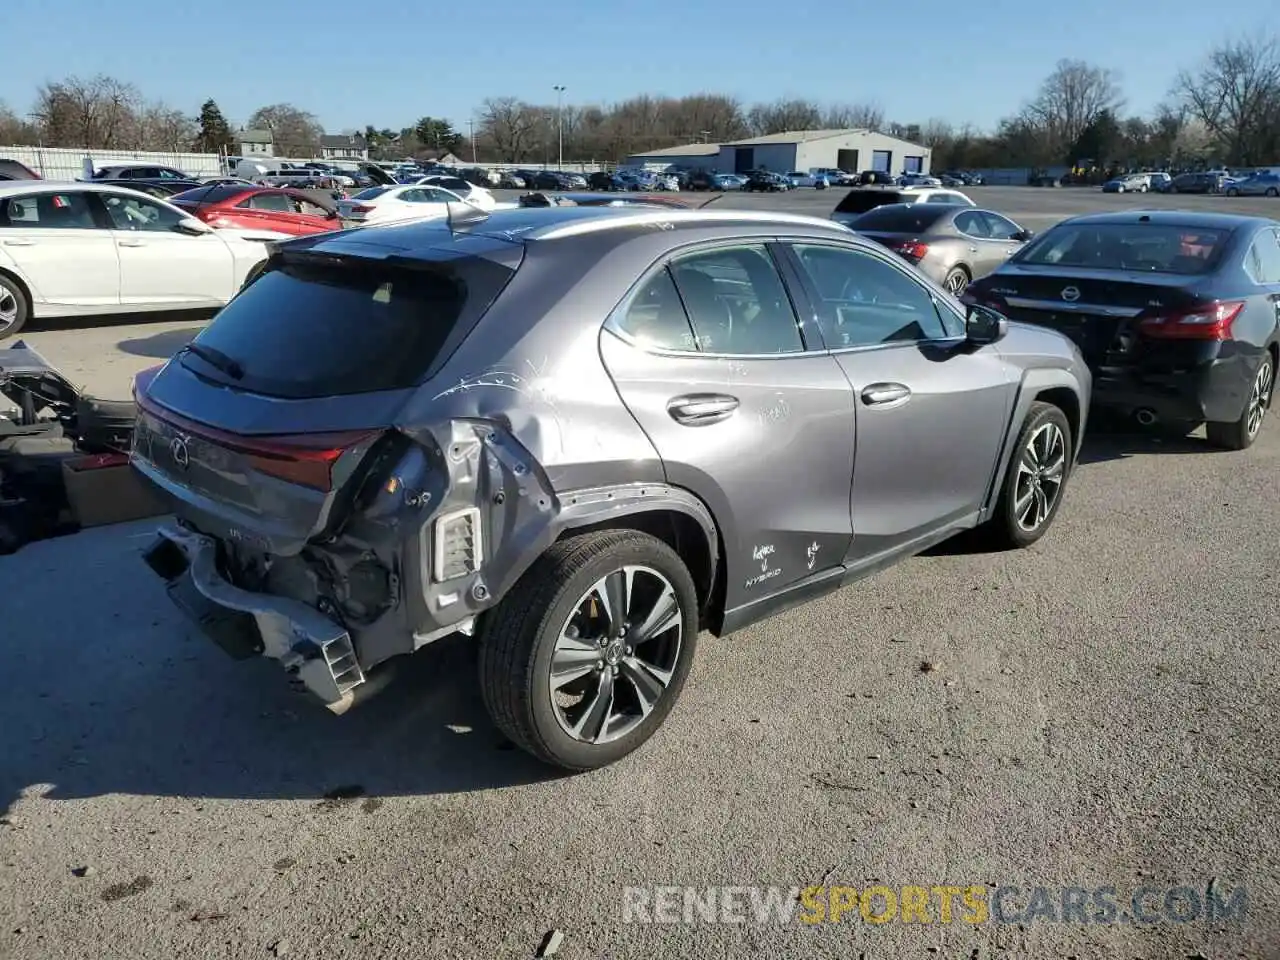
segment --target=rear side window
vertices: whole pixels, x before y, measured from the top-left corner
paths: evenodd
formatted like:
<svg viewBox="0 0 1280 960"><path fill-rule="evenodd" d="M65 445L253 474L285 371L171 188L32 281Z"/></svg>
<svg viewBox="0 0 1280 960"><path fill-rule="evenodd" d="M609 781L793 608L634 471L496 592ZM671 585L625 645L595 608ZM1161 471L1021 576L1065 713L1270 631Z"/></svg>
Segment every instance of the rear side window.
<svg viewBox="0 0 1280 960"><path fill-rule="evenodd" d="M373 200L385 194L391 188L383 186L366 189L356 194L352 199L359 200Z"/></svg>
<svg viewBox="0 0 1280 960"><path fill-rule="evenodd" d="M482 257L471 256L421 267L394 267L357 260L319 263L300 257L269 270L238 295L197 338L197 343L221 352L240 365L242 376L234 378L189 354L182 359L205 376L258 393L295 400L408 388L427 376L433 365L451 352L507 284L516 269Z"/></svg>
<svg viewBox="0 0 1280 960"><path fill-rule="evenodd" d="M853 229L900 233L918 233L926 231L952 212L944 206L940 207L926 204L895 204L879 207L857 218L850 225Z"/></svg>
<svg viewBox="0 0 1280 960"><path fill-rule="evenodd" d="M87 197L79 193L61 194L46 193L27 196L12 197L0 203L0 226L22 227L44 229L93 229L97 227Z"/></svg>
<svg viewBox="0 0 1280 960"><path fill-rule="evenodd" d="M857 214L868 212L876 207L903 202L904 198L900 192L896 191L873 190L852 190L842 199L834 212L838 213Z"/></svg>

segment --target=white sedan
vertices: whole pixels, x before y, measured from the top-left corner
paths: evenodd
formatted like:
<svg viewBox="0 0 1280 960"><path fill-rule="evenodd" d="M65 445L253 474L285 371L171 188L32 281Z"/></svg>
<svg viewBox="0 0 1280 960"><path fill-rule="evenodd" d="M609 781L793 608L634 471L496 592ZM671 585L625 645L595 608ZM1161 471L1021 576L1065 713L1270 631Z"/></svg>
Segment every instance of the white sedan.
<svg viewBox="0 0 1280 960"><path fill-rule="evenodd" d="M15 334L32 316L44 318L159 310L212 308L226 304L240 289L251 270L268 256L267 241L283 238L275 232L212 228L163 200L130 189L81 182L61 183L28 180L0 183L0 340Z"/></svg>
<svg viewBox="0 0 1280 960"><path fill-rule="evenodd" d="M417 185L428 185L442 188L487 212L497 209L498 201L488 189L471 183L458 177L443 175L427 175L416 181Z"/></svg>
<svg viewBox="0 0 1280 960"><path fill-rule="evenodd" d="M395 186L378 186L362 191L351 198L338 201L339 215L351 225L368 225L417 220L437 219L447 217L449 204L461 204L484 211L515 208L517 204L494 202L491 207L485 207L462 197L450 190L429 184L412 184Z"/></svg>

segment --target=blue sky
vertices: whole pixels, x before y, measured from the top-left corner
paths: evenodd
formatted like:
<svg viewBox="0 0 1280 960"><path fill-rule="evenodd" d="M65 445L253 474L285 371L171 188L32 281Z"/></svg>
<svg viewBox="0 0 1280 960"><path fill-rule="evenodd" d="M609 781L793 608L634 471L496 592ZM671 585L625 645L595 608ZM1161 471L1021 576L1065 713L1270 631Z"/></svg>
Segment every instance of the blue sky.
<svg viewBox="0 0 1280 960"><path fill-rule="evenodd" d="M237 124L267 103L290 102L315 114L332 133L348 127L410 125L419 115L445 116L463 131L486 97L509 95L554 104L554 84L567 86L566 102L612 102L641 92L675 95L704 91L727 93L748 102L798 96L829 102L876 102L890 119L910 124L935 117L987 127L1017 109L1061 57L1080 58L1119 71L1131 109L1147 113L1162 99L1179 67L1194 64L1212 43L1247 31L1280 34L1280 4L1245 7L1251 20L1199 0L1163 0L1155 4L1091 0L1047 4L991 0L787 5L776 0L688 0L672 5L586 0L555 0L551 4L504 0L417 6L335 0L234 4L183 1L114 16L107 10L128 8L98 0L0 0L0 100L21 114L29 110L38 84L67 75L104 73L132 82L147 95L194 113L208 96ZM351 13L361 9L383 11L363 23Z"/></svg>

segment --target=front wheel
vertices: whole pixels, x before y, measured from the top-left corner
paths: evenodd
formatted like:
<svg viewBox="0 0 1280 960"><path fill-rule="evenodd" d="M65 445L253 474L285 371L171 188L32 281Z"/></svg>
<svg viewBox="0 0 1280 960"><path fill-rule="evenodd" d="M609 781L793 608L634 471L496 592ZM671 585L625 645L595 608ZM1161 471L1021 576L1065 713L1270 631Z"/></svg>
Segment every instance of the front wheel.
<svg viewBox="0 0 1280 960"><path fill-rule="evenodd" d="M965 291L970 281L969 275L963 267L957 266L951 269L944 278L943 285L946 290L957 298Z"/></svg>
<svg viewBox="0 0 1280 960"><path fill-rule="evenodd" d="M1278 192L1277 188L1273 187L1271 188L1267 188L1265 192L1265 196L1269 197L1274 198L1278 196Z"/></svg>
<svg viewBox="0 0 1280 960"><path fill-rule="evenodd" d="M1070 471L1072 440L1070 424L1061 409L1051 404L1038 401L1032 404L1017 439L995 512L989 523L990 532L1000 545L1015 548L1030 546L1044 535L1056 515Z"/></svg>
<svg viewBox="0 0 1280 960"><path fill-rule="evenodd" d="M622 530L582 535L556 544L537 560L494 611L480 638L480 681L485 704L496 725L514 743L546 763L571 771L585 771L614 763L640 746L653 734L673 708L687 676L695 651L699 619L695 585L682 559L662 541L637 531Z"/></svg>
<svg viewBox="0 0 1280 960"><path fill-rule="evenodd" d="M1239 197L1239 190L1233 188L1226 191L1226 195L1229 197Z"/></svg>
<svg viewBox="0 0 1280 960"><path fill-rule="evenodd" d="M1251 446L1256 439L1266 413L1270 406L1275 377L1275 371L1269 354L1264 356L1252 383L1249 397L1239 419L1228 423L1216 422L1206 422L1206 435L1209 442L1215 446L1230 450L1244 450Z"/></svg>
<svg viewBox="0 0 1280 960"><path fill-rule="evenodd" d="M17 282L0 273L0 341L12 336L21 330L29 318L31 307L26 295Z"/></svg>

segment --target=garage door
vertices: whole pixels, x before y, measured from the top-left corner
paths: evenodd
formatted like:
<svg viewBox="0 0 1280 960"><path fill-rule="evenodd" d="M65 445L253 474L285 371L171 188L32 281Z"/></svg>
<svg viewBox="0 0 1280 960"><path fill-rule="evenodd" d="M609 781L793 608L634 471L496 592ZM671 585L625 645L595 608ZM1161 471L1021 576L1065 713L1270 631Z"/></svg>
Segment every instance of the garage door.
<svg viewBox="0 0 1280 960"><path fill-rule="evenodd" d="M871 169L880 172L890 172L892 153L891 151L873 151L872 158L872 165Z"/></svg>
<svg viewBox="0 0 1280 960"><path fill-rule="evenodd" d="M923 156L906 156L904 159L904 172L911 174L921 173L923 165Z"/></svg>

